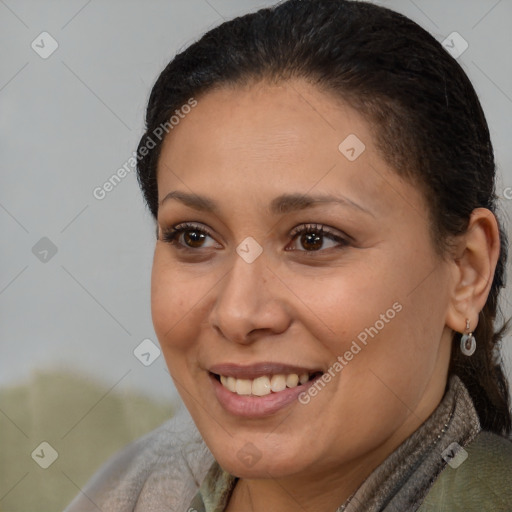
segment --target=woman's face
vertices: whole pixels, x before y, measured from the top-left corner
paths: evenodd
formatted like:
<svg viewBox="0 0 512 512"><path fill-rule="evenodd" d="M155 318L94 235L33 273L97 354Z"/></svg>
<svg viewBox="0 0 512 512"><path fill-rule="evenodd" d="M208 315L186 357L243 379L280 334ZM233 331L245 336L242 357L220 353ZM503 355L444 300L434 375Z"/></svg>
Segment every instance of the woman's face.
<svg viewBox="0 0 512 512"><path fill-rule="evenodd" d="M301 80L274 85L260 83L241 88L226 88L207 93L170 133L163 146L158 169L159 214L152 280L152 312L155 329L174 382L209 448L224 469L240 477L280 477L333 470L361 457L380 461L428 417L442 397L446 382L452 331L446 326L450 276L449 266L437 257L430 239L427 208L420 190L396 176L378 153L370 127L356 111ZM172 233L176 225L184 231Z"/></svg>

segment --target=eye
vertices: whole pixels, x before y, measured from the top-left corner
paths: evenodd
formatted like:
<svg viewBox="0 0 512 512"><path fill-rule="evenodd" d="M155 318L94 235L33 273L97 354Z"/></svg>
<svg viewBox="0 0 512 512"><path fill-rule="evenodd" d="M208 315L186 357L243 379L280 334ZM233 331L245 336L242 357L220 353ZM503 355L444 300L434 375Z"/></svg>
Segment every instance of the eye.
<svg viewBox="0 0 512 512"><path fill-rule="evenodd" d="M297 227L290 233L295 244L298 240L304 249L286 249L289 250L298 250L302 252L313 252L338 246L344 247L349 244L346 239L339 235L325 228L325 226L317 224L307 224ZM330 247L325 247L324 243L326 239L331 243Z"/></svg>
<svg viewBox="0 0 512 512"><path fill-rule="evenodd" d="M209 230L194 223L183 223L162 230L162 241L173 244L180 249L196 249L212 247L218 247ZM208 238L212 239L212 243L208 245L203 244Z"/></svg>
<svg viewBox="0 0 512 512"><path fill-rule="evenodd" d="M162 229L162 241L172 244L181 250L189 250L208 248L222 248L214 239L212 234L208 229L201 225L193 223L182 223L171 227ZM296 227L289 235L293 238L292 243L296 244L298 240L304 249L290 248L285 250L311 253L335 247L345 247L349 242L342 236L325 228L325 226L318 224L306 224L301 226ZM211 239L209 244L204 243ZM325 247L327 241L330 245Z"/></svg>

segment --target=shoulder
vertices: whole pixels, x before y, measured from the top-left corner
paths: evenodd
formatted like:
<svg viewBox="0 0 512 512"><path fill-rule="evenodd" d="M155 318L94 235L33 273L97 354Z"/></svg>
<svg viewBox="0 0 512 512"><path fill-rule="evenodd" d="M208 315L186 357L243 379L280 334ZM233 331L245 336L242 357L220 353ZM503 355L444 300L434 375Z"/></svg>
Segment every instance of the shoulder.
<svg viewBox="0 0 512 512"><path fill-rule="evenodd" d="M495 512L512 512L512 441L506 438L490 432L481 431L472 442L457 451L455 446L455 456L446 466L432 486L426 498L417 512L453 512L464 511Z"/></svg>
<svg viewBox="0 0 512 512"><path fill-rule="evenodd" d="M191 419L185 414L180 414L144 436L138 439L116 454L96 473L81 492L64 512L82 512L97 511L98 507L104 512L114 512L128 510L160 510L164 505L167 510L180 510L188 505L213 461L213 457L207 448Z"/></svg>

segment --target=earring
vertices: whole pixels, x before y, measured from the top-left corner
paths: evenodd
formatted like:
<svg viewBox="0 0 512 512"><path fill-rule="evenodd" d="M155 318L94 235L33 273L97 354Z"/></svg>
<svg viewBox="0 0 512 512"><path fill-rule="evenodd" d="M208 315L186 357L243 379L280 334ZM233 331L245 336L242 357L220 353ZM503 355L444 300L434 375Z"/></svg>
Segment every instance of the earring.
<svg viewBox="0 0 512 512"><path fill-rule="evenodd" d="M476 348L476 340L474 336L472 330L470 333L470 324L469 319L466 319L466 328L467 334L463 334L461 338L460 348L462 353L467 356L471 356L475 352Z"/></svg>

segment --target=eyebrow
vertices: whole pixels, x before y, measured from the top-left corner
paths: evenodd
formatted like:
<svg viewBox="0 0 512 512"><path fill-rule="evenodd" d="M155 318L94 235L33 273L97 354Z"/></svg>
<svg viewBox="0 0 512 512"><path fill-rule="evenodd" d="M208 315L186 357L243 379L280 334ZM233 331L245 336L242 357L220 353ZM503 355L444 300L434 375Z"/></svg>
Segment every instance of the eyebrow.
<svg viewBox="0 0 512 512"><path fill-rule="evenodd" d="M270 202L269 209L270 213L276 215L280 215L302 210L322 204L337 204L355 209L374 217L374 214L362 206L344 196L337 196L330 194L326 194L308 195L295 193L293 194L283 194L275 198ZM173 199L178 201L191 208L201 211L209 212L219 214L219 205L210 198L181 191L172 191L165 196L160 203L160 207L166 202Z"/></svg>

